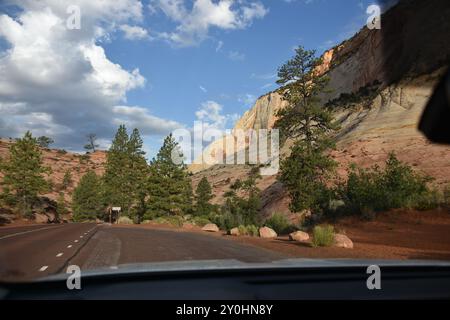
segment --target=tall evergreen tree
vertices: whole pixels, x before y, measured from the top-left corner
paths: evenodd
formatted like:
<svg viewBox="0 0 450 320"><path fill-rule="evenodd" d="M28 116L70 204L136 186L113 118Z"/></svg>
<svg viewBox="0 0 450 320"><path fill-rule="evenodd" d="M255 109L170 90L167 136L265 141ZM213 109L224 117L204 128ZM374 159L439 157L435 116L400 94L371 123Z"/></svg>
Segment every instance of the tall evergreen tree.
<svg viewBox="0 0 450 320"><path fill-rule="evenodd" d="M103 214L102 207L101 195L100 193L101 183L95 172L91 170L84 175L83 175L74 191L72 198L73 217L75 221L88 220L92 220L97 218L101 218Z"/></svg>
<svg viewBox="0 0 450 320"><path fill-rule="evenodd" d="M50 174L50 168L43 165L42 154L36 140L28 130L23 137L16 140L16 142L9 147L9 159L0 163L0 168L4 175L2 184L3 186L3 196L13 200L13 203L17 204L20 211L28 217L31 213L31 209L39 194L46 192L49 186L44 177L45 174Z"/></svg>
<svg viewBox="0 0 450 320"><path fill-rule="evenodd" d="M306 50L300 46L296 51L296 55L279 69L277 83L283 85L283 98L288 102L288 106L277 113L278 119L275 126L280 129L282 143L289 137L295 140L290 156L281 162L281 172L279 179L289 191L291 199L290 209L294 212L309 208L315 210L320 208L327 193L325 181L334 168L336 164L326 152L335 146L329 134L338 129L330 111L321 105L318 95L326 90L328 80L326 76L318 74L315 68L321 63L321 59L315 57L315 51Z"/></svg>
<svg viewBox="0 0 450 320"><path fill-rule="evenodd" d="M214 197L212 193L212 189L206 177L204 176L200 181L196 189L196 208L195 212L197 215L201 215L205 216L209 214L210 214L211 208L210 200Z"/></svg>
<svg viewBox="0 0 450 320"><path fill-rule="evenodd" d="M178 145L171 134L165 138L163 145L156 156L151 162L150 167L150 174L148 182L148 188L149 198L147 204L148 209L147 212L153 217L167 215L176 215L188 213L192 210L192 189L189 178L186 172L186 165L180 160L183 156Z"/></svg>
<svg viewBox="0 0 450 320"><path fill-rule="evenodd" d="M148 173L148 166L145 157L145 153L142 149L143 145L138 129L134 129L129 137L125 125L120 125L107 155L106 170L103 178L104 184L104 200L106 205L120 206L124 214L130 216L134 210L139 221L141 220L146 208L144 204L147 193L146 185Z"/></svg>

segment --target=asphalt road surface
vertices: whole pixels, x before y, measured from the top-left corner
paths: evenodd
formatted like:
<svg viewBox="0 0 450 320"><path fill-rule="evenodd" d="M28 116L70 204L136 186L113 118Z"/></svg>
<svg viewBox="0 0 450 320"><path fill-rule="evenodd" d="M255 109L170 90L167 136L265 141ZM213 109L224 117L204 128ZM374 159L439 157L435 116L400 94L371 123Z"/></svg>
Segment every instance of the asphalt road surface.
<svg viewBox="0 0 450 320"><path fill-rule="evenodd" d="M261 262L287 258L279 253L239 243L229 239L215 237L205 234L196 233L122 226L111 226L107 224L81 223L72 223L68 224L0 228L0 280L28 280L59 273L65 272L68 265L76 264L83 270L112 267L122 264L151 262L193 260L228 259L235 259L247 262Z"/></svg>

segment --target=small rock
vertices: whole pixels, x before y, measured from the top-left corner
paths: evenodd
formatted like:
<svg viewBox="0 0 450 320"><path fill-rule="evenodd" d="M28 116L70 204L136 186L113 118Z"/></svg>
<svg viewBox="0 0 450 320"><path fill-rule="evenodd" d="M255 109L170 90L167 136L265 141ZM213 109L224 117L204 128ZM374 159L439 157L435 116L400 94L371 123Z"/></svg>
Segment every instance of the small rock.
<svg viewBox="0 0 450 320"><path fill-rule="evenodd" d="M268 227L261 227L259 230L259 234L261 238L275 238L277 237L277 233L272 229Z"/></svg>
<svg viewBox="0 0 450 320"><path fill-rule="evenodd" d="M352 249L353 247L353 243L346 235L340 234L335 234L334 238L335 242L334 246L338 247Z"/></svg>
<svg viewBox="0 0 450 320"><path fill-rule="evenodd" d="M35 218L35 222L38 223L48 223L49 221L49 219L47 215L42 213L35 213L34 216Z"/></svg>
<svg viewBox="0 0 450 320"><path fill-rule="evenodd" d="M229 231L229 234L234 236L238 236L240 235L239 228L235 227L233 228Z"/></svg>
<svg viewBox="0 0 450 320"><path fill-rule="evenodd" d="M291 241L295 241L304 242L309 240L309 234L305 232L301 231L296 231L289 234L289 238Z"/></svg>
<svg viewBox="0 0 450 320"><path fill-rule="evenodd" d="M188 229L194 229L195 227L195 225L191 223L187 222L184 222L182 226L183 228Z"/></svg>
<svg viewBox="0 0 450 320"><path fill-rule="evenodd" d="M206 224L202 229L203 231L214 232L218 232L219 230L219 229L216 224L210 223Z"/></svg>

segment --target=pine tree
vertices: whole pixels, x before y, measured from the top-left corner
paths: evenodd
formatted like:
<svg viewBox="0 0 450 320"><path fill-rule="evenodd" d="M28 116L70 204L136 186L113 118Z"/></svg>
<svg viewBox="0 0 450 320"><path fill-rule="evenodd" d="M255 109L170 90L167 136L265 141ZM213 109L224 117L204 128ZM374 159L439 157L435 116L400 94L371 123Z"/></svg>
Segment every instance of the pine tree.
<svg viewBox="0 0 450 320"><path fill-rule="evenodd" d="M107 155L106 170L103 178L104 184L104 200L106 205L118 206L122 208L122 212L129 217L135 212L138 222L141 221L146 210L147 184L147 179L149 172L148 165L145 158L145 152L142 150L143 146L143 142L140 136L138 129L134 129L129 137L125 126L121 125L117 132Z"/></svg>
<svg viewBox="0 0 450 320"><path fill-rule="evenodd" d="M62 192L60 192L58 197L57 200L57 206L56 210L57 216L57 220L59 220L61 216L67 214L68 212L68 210L65 202L64 193Z"/></svg>
<svg viewBox="0 0 450 320"><path fill-rule="evenodd" d="M324 202L327 192L325 181L334 168L336 164L325 152L334 147L334 143L330 138L330 133L338 129L338 127L333 120L331 112L320 104L319 93L324 92L328 81L327 77L316 72L314 68L321 63L321 59L315 57L315 51L305 50L299 47L294 58L290 60L279 69L277 83L283 85L283 98L288 102L288 106L277 113L278 119L275 126L280 129L282 143L289 137L295 140L290 156L281 162L281 174L279 178L289 192L291 199L290 210L296 212L307 208L314 210L319 209Z"/></svg>
<svg viewBox="0 0 450 320"><path fill-rule="evenodd" d="M73 181L71 172L69 171L71 170L67 170L64 175L61 187L62 190L67 190L68 187L72 185Z"/></svg>
<svg viewBox="0 0 450 320"><path fill-rule="evenodd" d="M200 181L196 189L196 209L195 211L197 215L204 216L210 214L211 208L212 207L209 201L213 198L212 189L206 177L204 176Z"/></svg>
<svg viewBox="0 0 450 320"><path fill-rule="evenodd" d="M97 176L94 171L89 171L84 175L83 175L73 193L72 199L73 217L75 221L87 220L91 220L102 217L102 203L100 191L101 187L100 179Z"/></svg>
<svg viewBox="0 0 450 320"><path fill-rule="evenodd" d="M151 162L150 167L150 174L148 182L148 188L149 198L147 204L149 216L152 217L167 215L179 215L188 213L192 211L192 189L190 181L186 172L186 165L180 160L183 156L177 143L171 134L165 138L163 145L156 156Z"/></svg>
<svg viewBox="0 0 450 320"><path fill-rule="evenodd" d="M2 161L0 168L4 175L2 184L3 186L3 196L12 200L12 202L18 205L18 209L26 216L30 216L33 203L35 202L39 194L46 192L49 186L43 175L51 172L50 168L43 166L42 154L36 140L28 130L22 138L17 139L15 143L10 146L9 151L10 156L8 161Z"/></svg>

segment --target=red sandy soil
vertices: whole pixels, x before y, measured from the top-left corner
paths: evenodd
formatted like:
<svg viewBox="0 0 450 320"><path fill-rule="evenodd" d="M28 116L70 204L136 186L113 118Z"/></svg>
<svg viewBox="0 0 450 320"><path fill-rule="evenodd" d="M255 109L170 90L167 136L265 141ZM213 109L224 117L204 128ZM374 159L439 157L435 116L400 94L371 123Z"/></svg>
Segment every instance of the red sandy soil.
<svg viewBox="0 0 450 320"><path fill-rule="evenodd" d="M203 232L199 227L179 228L167 225L149 224L135 226L145 228L161 228L175 230L181 232L200 232L218 237L225 237L230 240L261 247L283 253L289 256L300 258L325 258L388 259L421 259L450 260L450 210L435 210L433 211L393 211L379 214L373 221L363 221L356 217L342 219L334 225L338 232L344 233L351 238L354 244L354 249L348 249L332 247L312 247L310 243L302 243L289 241L287 236L280 236L276 239L262 239L257 237L241 236L227 236L223 232L215 233Z"/></svg>

